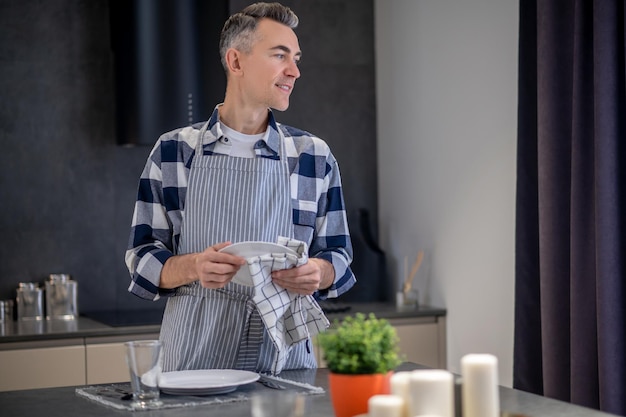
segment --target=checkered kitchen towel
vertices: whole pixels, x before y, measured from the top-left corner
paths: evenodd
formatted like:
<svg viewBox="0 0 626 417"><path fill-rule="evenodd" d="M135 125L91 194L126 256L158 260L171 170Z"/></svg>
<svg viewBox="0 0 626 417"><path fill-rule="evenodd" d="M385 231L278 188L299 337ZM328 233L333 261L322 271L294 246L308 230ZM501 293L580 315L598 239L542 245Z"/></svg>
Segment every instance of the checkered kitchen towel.
<svg viewBox="0 0 626 417"><path fill-rule="evenodd" d="M247 261L255 290L253 299L278 353L278 357L273 372L275 374L281 371L287 359L288 347L298 342L305 340L327 328L330 324L316 300L310 295L304 296L290 292L272 282L271 271L286 269L303 265L308 261L308 247L306 243L298 240L283 237L279 237L277 243L293 249L297 254L271 253L248 258Z"/></svg>

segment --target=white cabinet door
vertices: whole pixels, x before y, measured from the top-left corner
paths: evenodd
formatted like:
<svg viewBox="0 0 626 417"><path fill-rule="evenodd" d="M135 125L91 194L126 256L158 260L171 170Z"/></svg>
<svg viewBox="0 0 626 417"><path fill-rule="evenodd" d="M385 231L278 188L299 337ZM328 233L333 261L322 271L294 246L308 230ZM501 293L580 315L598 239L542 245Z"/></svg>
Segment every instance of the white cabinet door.
<svg viewBox="0 0 626 417"><path fill-rule="evenodd" d="M158 334L143 334L141 335L133 335L109 337L95 337L86 339L86 350L87 384L113 383L120 382L128 382L130 378L128 367L126 363L124 341L139 340L158 339Z"/></svg>
<svg viewBox="0 0 626 417"><path fill-rule="evenodd" d="M105 344L86 345L86 352L87 376L87 384L115 383L118 382L128 382L130 379L128 366L125 361L125 349L123 343L107 343Z"/></svg>
<svg viewBox="0 0 626 417"><path fill-rule="evenodd" d="M389 320L394 326L398 334L400 351L404 356L407 361L438 369L446 369L446 337L445 318L441 317L422 317L414 319L395 319Z"/></svg>
<svg viewBox="0 0 626 417"><path fill-rule="evenodd" d="M404 357L406 361L421 364L433 368L439 368L439 356L438 335L437 323L431 323L429 324L399 325L395 325L396 330L399 337L399 344L400 352Z"/></svg>
<svg viewBox="0 0 626 417"><path fill-rule="evenodd" d="M0 350L0 391L32 389L67 386L84 385L86 380L85 359L85 349L83 345L46 347L36 348L23 348L12 350Z"/></svg>

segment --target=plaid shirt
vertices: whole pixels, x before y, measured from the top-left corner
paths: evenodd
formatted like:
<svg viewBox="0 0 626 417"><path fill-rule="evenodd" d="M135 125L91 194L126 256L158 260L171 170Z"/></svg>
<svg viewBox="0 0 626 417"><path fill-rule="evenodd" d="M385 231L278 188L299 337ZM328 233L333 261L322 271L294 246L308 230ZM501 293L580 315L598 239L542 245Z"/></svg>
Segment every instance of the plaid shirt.
<svg viewBox="0 0 626 417"><path fill-rule="evenodd" d="M355 278L349 266L352 260L352 247L349 233L338 164L325 142L307 132L277 123L270 110L269 115L269 128L263 140L258 141L254 148L257 158L279 159L279 129L283 133L289 169L294 232L294 238L309 243L309 256L321 258L331 262L335 271L335 280L331 287L314 294L319 299L337 297L355 284ZM194 155L200 130L204 123L194 125L168 132L161 136L151 152L140 179L128 247L125 258L131 277L130 292L142 298L156 300L163 296L173 295L175 290L159 288L161 270L166 260L177 253L183 217L189 172ZM228 154L230 146L223 138L216 107L213 113L203 140L203 155Z"/></svg>

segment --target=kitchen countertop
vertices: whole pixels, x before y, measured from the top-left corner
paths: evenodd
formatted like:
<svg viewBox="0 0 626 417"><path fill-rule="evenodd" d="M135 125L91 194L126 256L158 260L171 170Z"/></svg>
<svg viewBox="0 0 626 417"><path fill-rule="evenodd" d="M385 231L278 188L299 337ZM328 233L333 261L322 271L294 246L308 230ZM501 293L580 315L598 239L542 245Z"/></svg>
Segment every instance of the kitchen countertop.
<svg viewBox="0 0 626 417"><path fill-rule="evenodd" d="M65 339L75 339L88 337L117 336L132 334L159 333L160 325L146 325L114 327L86 317L80 317L74 320L63 320L17 321L6 323L0 327L0 349L6 344L12 343L42 341L52 341L57 340L62 342Z"/></svg>
<svg viewBox="0 0 626 417"><path fill-rule="evenodd" d="M205 405L138 412L116 410L78 396L75 391L77 387L64 387L47 389L0 392L0 408L4 417L52 417L85 416L97 417L117 415L121 416L180 417L235 417L250 416L250 401ZM613 415L505 387L500 387L500 402L504 417L608 417ZM322 394L310 395L306 397L306 417L328 417L334 415L327 385L328 369L318 369L314 377L315 385L323 388L326 392ZM423 368L417 364L405 363L398 370L409 370ZM265 389L259 384L257 389Z"/></svg>
<svg viewBox="0 0 626 417"><path fill-rule="evenodd" d="M102 312L88 314L89 317L81 316L74 320L53 320L0 322L0 349L9 347L4 344L12 344L20 342L47 341L61 341L65 339L73 339L89 337L120 336L131 334L141 334L158 333L160 329L160 311L140 311L128 312ZM395 305L387 303L354 303L346 304L327 301L320 303L327 312L327 316L331 323L336 319L340 319L358 312L366 313L373 312L378 318L395 319L407 319L419 317L441 317L446 315L446 309L427 306L397 308ZM128 324L122 324L125 317Z"/></svg>

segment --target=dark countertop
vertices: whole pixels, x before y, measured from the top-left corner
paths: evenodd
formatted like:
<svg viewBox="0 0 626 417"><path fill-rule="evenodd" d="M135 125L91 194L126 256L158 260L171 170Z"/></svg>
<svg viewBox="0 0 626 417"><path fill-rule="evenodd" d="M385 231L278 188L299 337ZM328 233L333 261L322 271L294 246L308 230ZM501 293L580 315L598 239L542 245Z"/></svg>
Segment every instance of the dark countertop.
<svg viewBox="0 0 626 417"><path fill-rule="evenodd" d="M146 311L114 311L89 313L87 317L81 316L74 320L52 320L0 322L0 350L3 344L22 342L45 341L61 341L65 339L75 339L89 337L118 336L133 334L159 333L162 310L148 310ZM325 310L330 321L360 312L365 313L373 312L378 318L395 319L423 317L439 317L447 315L445 309L426 306L397 308L394 304L382 303L355 303L345 304L327 301L320 303Z"/></svg>
<svg viewBox="0 0 626 417"><path fill-rule="evenodd" d="M131 334L159 333L160 325L147 325L115 327L84 317L80 317L74 320L52 320L30 321L24 322L16 321L4 324L0 329L0 350L4 344L24 342L47 341L62 341L65 339L76 339L90 337L113 336L119 336Z"/></svg>
<svg viewBox="0 0 626 417"><path fill-rule="evenodd" d="M423 305L412 307L396 307L396 305L388 303L335 303L331 301L320 302L320 305L326 313L328 318L331 322L335 319L340 319L348 315L352 315L360 312L366 314L372 312L379 318L392 319L423 317L440 317L446 315L446 309ZM344 307L349 307L349 310L343 311Z"/></svg>
<svg viewBox="0 0 626 417"><path fill-rule="evenodd" d="M250 405L248 401L157 410L136 413L131 411L116 410L77 396L75 392L76 387L64 387L47 389L0 392L0 408L3 417L47 417L88 416L95 417L116 415L120 416L181 417L233 417L250 416ZM510 417L590 417L607 417L615 415L605 413L509 388L500 387L500 408ZM327 417L334 416L327 385L328 369L318 369L314 377L315 385L324 388L325 394L306 396L306 417ZM402 365L398 370L409 370L423 367L408 363ZM259 384L253 389L264 389Z"/></svg>

